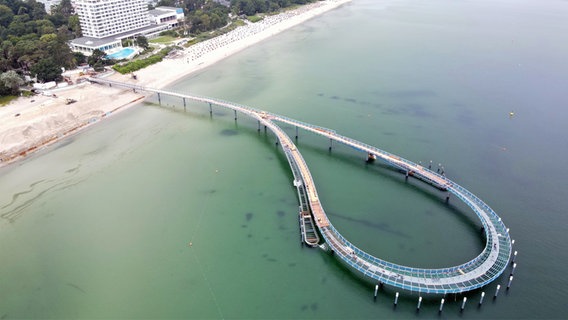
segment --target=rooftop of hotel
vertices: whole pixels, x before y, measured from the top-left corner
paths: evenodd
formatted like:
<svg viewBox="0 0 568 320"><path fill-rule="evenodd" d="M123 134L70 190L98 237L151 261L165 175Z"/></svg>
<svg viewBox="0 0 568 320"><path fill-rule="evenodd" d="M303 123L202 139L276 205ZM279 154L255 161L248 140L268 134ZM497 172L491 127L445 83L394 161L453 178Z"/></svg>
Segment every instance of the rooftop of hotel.
<svg viewBox="0 0 568 320"><path fill-rule="evenodd" d="M164 28L164 25L151 24L151 25L144 27L110 36L102 38L86 37L82 37L74 39L70 42L76 45L86 46L91 47L95 47L118 41L122 39L138 35L145 34L155 31L158 31Z"/></svg>

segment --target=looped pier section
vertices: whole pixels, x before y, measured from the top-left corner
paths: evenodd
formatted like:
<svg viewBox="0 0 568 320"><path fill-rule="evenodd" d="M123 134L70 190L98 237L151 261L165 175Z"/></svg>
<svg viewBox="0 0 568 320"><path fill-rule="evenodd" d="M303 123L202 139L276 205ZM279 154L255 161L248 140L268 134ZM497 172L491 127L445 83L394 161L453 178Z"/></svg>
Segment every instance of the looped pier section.
<svg viewBox="0 0 568 320"><path fill-rule="evenodd" d="M486 204L471 192L446 177L415 163L377 148L338 134L333 130L317 126L243 105L218 99L149 88L131 84L90 77L89 82L155 93L161 104L161 95L182 98L185 107L186 99L209 104L210 108L214 105L234 110L235 116L239 112L257 120L259 125L269 129L275 134L288 160L294 176L294 184L298 192L302 240L310 245L315 246L321 242L316 228L331 251L348 265L366 277L383 284L413 292L436 294L461 293L480 288L490 283L502 274L508 266L512 250L511 239L508 230L498 215ZM276 123L278 122L293 126L325 137L361 151L403 172L408 176L416 178L454 195L472 209L481 222L485 234L486 242L484 250L472 260L457 266L433 269L409 267L397 264L372 256L345 239L329 220L319 199L315 182L304 159L289 136Z"/></svg>

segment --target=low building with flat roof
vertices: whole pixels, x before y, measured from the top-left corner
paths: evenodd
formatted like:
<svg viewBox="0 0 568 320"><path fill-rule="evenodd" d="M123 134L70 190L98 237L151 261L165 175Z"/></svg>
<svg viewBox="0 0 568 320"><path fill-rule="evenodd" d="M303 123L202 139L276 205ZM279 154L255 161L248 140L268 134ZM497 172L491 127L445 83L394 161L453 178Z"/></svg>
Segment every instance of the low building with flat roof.
<svg viewBox="0 0 568 320"><path fill-rule="evenodd" d="M125 32L115 35L103 38L85 37L77 38L70 41L70 46L73 51L82 53L88 56L96 49L109 53L122 47L122 40L124 39L135 38L139 36L143 36L150 38L157 36L161 32L167 29L168 25L159 25L151 24L151 25L141 28Z"/></svg>
<svg viewBox="0 0 568 320"><path fill-rule="evenodd" d="M154 10L149 10L148 15L149 13L149 19L151 23L158 24L166 24L170 28L174 28L179 26L179 22L183 20L185 16L182 8L169 7L165 6L156 7Z"/></svg>
<svg viewBox="0 0 568 320"><path fill-rule="evenodd" d="M90 37L82 37L74 39L70 42L71 50L76 52L80 52L88 56L91 55L94 50L98 49L102 51L109 51L113 49L122 47L121 40L117 39L114 37L102 38L102 39Z"/></svg>

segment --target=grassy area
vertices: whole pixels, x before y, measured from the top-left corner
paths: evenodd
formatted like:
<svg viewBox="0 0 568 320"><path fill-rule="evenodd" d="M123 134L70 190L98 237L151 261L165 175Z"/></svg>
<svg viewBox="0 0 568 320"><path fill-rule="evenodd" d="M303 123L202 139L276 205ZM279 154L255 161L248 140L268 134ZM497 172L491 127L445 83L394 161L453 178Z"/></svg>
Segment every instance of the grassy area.
<svg viewBox="0 0 568 320"><path fill-rule="evenodd" d="M238 19L239 20L234 21L228 28L234 27L230 30L232 30L238 27L246 25L244 24L246 23L242 20Z"/></svg>
<svg viewBox="0 0 568 320"><path fill-rule="evenodd" d="M17 99L19 97L15 96L0 96L0 107L2 107L8 104L13 100Z"/></svg>
<svg viewBox="0 0 568 320"><path fill-rule="evenodd" d="M263 17L256 15L252 15L254 16L247 16L247 18L250 22L255 23L260 21L263 20Z"/></svg>
<svg viewBox="0 0 568 320"><path fill-rule="evenodd" d="M152 43L164 44L169 43L177 39L171 36L159 36L159 37L151 39L147 42Z"/></svg>
<svg viewBox="0 0 568 320"><path fill-rule="evenodd" d="M121 74L125 74L133 72L144 68L148 66L162 61L165 56L174 48L168 47L163 49L158 53L150 56L146 58L136 60L123 64L118 64L113 66L112 68Z"/></svg>

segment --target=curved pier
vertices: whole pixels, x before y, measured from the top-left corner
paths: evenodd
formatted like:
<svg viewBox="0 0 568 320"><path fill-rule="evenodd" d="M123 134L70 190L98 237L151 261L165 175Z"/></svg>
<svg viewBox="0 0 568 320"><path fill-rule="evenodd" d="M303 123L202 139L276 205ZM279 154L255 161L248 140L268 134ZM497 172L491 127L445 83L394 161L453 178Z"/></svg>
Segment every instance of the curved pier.
<svg viewBox="0 0 568 320"><path fill-rule="evenodd" d="M308 215L308 208L318 229L331 250L347 264L364 275L381 283L410 291L438 294L459 293L476 289L487 285L503 273L507 266L511 255L512 247L508 230L497 214L479 198L469 191L446 177L410 161L377 148L338 134L333 130L317 126L243 105L217 99L143 87L131 84L92 78L90 82L156 93L159 100L161 94L182 98L191 100L224 107L244 114L258 121L275 134L290 163L300 203L300 219ZM430 184L439 189L449 191L470 207L481 221L486 237L486 244L484 250L472 260L458 266L434 269L416 268L395 264L370 255L345 239L333 226L327 216L319 199L315 183L302 156L290 138L275 122L285 123L318 134L366 153L411 176ZM304 236L303 240L312 246L318 243L319 239Z"/></svg>

